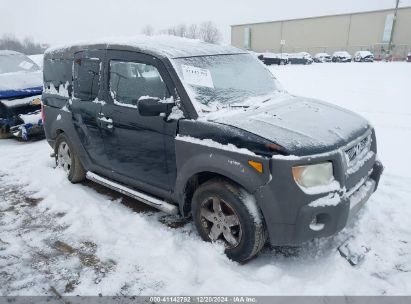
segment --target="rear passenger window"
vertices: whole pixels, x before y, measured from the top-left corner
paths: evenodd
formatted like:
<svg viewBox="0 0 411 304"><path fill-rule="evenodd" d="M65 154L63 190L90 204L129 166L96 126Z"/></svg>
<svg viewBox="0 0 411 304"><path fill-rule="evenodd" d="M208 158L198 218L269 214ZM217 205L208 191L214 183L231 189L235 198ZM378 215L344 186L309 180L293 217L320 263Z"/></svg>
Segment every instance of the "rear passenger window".
<svg viewBox="0 0 411 304"><path fill-rule="evenodd" d="M74 97L83 100L94 100L98 95L99 90L100 70L100 60L96 58L86 59L82 58L74 60L74 71L73 79L74 89Z"/></svg>
<svg viewBox="0 0 411 304"><path fill-rule="evenodd" d="M65 59L46 59L43 72L44 80L45 93L60 94L65 96L63 97L71 97L72 91L72 75L73 61ZM66 91L64 92L60 92L62 88Z"/></svg>
<svg viewBox="0 0 411 304"><path fill-rule="evenodd" d="M110 63L110 93L116 104L133 107L137 105L137 101L142 97L148 96L163 99L167 98L169 94L166 86L156 67L148 64L133 62L112 61Z"/></svg>

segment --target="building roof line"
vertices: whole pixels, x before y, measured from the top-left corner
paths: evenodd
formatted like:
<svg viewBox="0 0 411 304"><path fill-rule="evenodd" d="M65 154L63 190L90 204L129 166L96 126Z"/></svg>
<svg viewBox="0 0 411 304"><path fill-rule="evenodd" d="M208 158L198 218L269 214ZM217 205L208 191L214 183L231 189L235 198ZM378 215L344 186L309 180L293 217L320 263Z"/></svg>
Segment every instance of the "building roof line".
<svg viewBox="0 0 411 304"><path fill-rule="evenodd" d="M396 9L394 8L386 8L388 9L384 9L365 11L346 13L323 15L307 17L296 18L284 19L273 20L269 21L255 22L236 24L230 26L232 27L239 26L253 25L269 23L283 22L299 20L303 20L319 18L332 17L339 16L356 15L361 14L372 13L388 11L393 11ZM406 9L410 9L411 7L411 6L402 6L404 7L399 7L398 10Z"/></svg>

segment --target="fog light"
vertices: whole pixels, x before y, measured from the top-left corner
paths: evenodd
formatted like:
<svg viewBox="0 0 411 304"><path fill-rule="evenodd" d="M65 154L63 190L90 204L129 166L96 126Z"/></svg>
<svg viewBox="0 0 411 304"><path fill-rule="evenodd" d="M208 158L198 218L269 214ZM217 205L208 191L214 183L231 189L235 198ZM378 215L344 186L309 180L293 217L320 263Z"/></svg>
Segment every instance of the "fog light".
<svg viewBox="0 0 411 304"><path fill-rule="evenodd" d="M312 220L309 226L311 230L316 231L321 231L325 226L325 224L320 222L320 216L318 215L316 215Z"/></svg>

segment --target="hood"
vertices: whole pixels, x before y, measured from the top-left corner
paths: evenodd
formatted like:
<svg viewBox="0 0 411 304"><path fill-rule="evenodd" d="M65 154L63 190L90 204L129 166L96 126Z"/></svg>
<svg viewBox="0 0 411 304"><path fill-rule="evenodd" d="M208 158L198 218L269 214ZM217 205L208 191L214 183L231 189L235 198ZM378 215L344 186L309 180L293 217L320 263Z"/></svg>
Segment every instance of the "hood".
<svg viewBox="0 0 411 304"><path fill-rule="evenodd" d="M222 124L238 128L257 135L284 147L288 153L299 156L316 154L330 151L345 145L364 133L371 128L368 122L360 116L352 112L330 104L316 100L300 97L290 96L287 98L282 98L277 102L273 99L265 105L256 109L247 109L241 112L233 111L235 113L217 117L212 121Z"/></svg>
<svg viewBox="0 0 411 304"><path fill-rule="evenodd" d="M34 95L41 94L43 82L42 75L42 71L36 71L34 72L26 72L8 73L0 74L0 99L12 98L19 97L30 96Z"/></svg>

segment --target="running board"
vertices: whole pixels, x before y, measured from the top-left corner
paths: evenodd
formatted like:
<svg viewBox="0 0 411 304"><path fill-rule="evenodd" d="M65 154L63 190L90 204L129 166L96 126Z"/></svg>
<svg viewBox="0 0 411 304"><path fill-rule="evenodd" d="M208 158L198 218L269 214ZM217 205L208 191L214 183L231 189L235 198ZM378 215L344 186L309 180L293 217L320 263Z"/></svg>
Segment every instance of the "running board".
<svg viewBox="0 0 411 304"><path fill-rule="evenodd" d="M99 184L121 193L144 203L160 210L166 213L171 214L178 214L178 207L176 206L146 194L127 187L91 172L87 172L86 177L88 179Z"/></svg>

